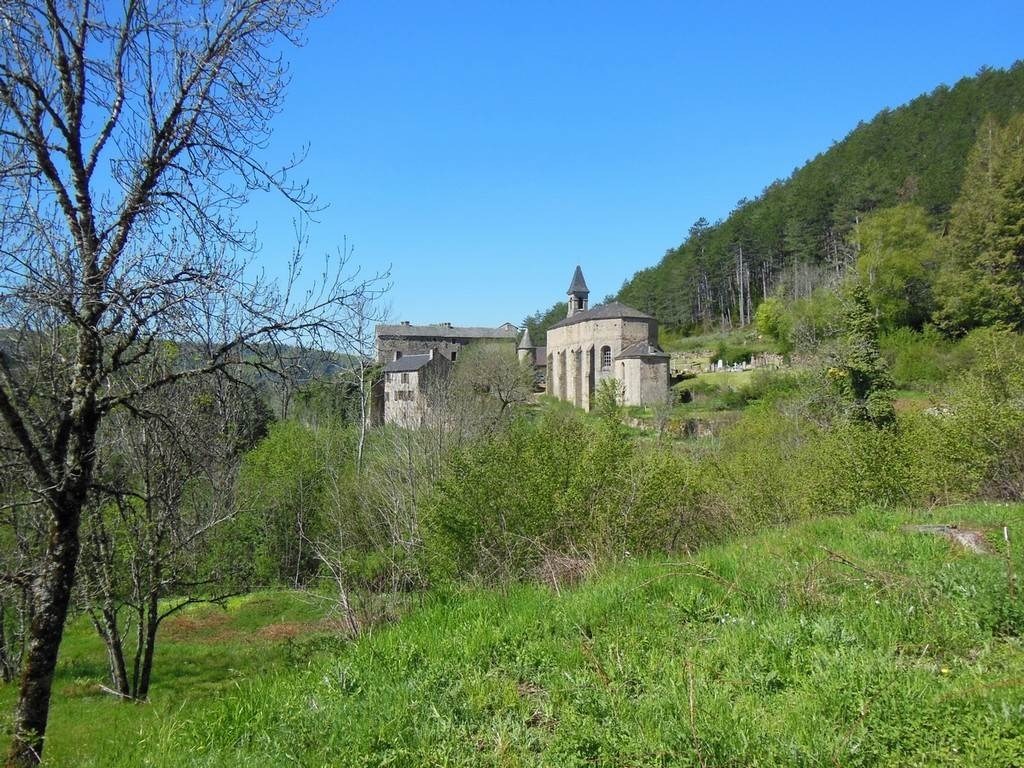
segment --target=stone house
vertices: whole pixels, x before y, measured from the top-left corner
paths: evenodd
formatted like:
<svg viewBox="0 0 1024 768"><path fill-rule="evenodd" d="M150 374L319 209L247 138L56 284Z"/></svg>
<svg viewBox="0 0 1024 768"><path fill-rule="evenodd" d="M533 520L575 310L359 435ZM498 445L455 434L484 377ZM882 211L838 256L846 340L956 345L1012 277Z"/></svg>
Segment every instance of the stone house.
<svg viewBox="0 0 1024 768"><path fill-rule="evenodd" d="M455 362L462 347L473 342L507 343L514 344L519 336L519 329L511 323L505 323L495 328L487 327L461 327L446 323L426 325L413 325L406 321L398 324L381 324L376 326L376 337L377 359L379 363L386 364L395 359L396 352L401 356L411 354L424 354L435 348L450 361Z"/></svg>
<svg viewBox="0 0 1024 768"><path fill-rule="evenodd" d="M655 318L625 305L615 302L588 309L589 293L581 268L577 266L568 290L568 313L565 319L555 324L548 330L546 347L547 393L586 410L590 409L598 386L603 379L615 378L619 383L624 404L642 406L667 402L669 390L669 356L658 345L658 324Z"/></svg>
<svg viewBox="0 0 1024 768"><path fill-rule="evenodd" d="M420 426L429 412L434 388L449 374L452 366L452 362L436 348L422 354L402 354L395 352L391 361L385 364L383 370L382 415L384 423L413 428Z"/></svg>
<svg viewBox="0 0 1024 768"><path fill-rule="evenodd" d="M396 324L378 324L375 329L377 362L384 365L384 374L373 390L372 423L400 424L412 427L421 424L429 409L428 394L440 377L447 375L463 347L475 342L515 344L519 329L510 323L505 323L495 328L453 326L450 322L416 326L406 321Z"/></svg>

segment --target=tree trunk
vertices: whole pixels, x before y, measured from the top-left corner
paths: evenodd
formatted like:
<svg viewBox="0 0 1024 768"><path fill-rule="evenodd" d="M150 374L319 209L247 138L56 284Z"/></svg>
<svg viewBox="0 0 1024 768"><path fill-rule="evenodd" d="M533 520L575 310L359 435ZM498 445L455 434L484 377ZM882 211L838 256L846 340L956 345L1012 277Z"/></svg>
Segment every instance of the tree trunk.
<svg viewBox="0 0 1024 768"><path fill-rule="evenodd" d="M13 678L13 667L8 649L7 638L7 608L4 600L0 596L0 679L5 683L11 682Z"/></svg>
<svg viewBox="0 0 1024 768"><path fill-rule="evenodd" d="M69 499L62 509L55 510L45 557L45 567L36 585L35 598L36 610L32 619L14 721L14 729L6 761L7 768L20 768L37 765L41 760L54 672L70 600L80 545L78 531L83 499Z"/></svg>
<svg viewBox="0 0 1024 768"><path fill-rule="evenodd" d="M142 663L138 686L132 696L138 701L145 701L148 696L158 627L160 619L159 614L159 596L157 584L159 584L159 570L155 570L153 586L147 597L146 616L146 624L144 638L145 645L142 657Z"/></svg>
<svg viewBox="0 0 1024 768"><path fill-rule="evenodd" d="M101 597L100 608L90 610L94 626L107 651L112 688L123 697L130 697L131 691L127 674L122 633L119 624L119 611L115 599L111 571L113 557L109 552L108 537L101 515L97 514L93 528L88 532L87 541L93 552L93 558L85 557L81 566L82 580L91 585L91 590L98 590Z"/></svg>
<svg viewBox="0 0 1024 768"><path fill-rule="evenodd" d="M130 691L124 654L124 648L118 621L117 613L110 601L105 599L105 604L100 613L100 618L94 616L93 620L98 633L103 641L107 651L111 681L115 691L125 697L130 697Z"/></svg>
<svg viewBox="0 0 1024 768"><path fill-rule="evenodd" d="M145 607L141 601L141 594L140 592L137 610L136 647L133 662L133 669L131 687L132 692L138 691L141 683L141 673L143 660L145 636L146 622L145 618L146 614Z"/></svg>

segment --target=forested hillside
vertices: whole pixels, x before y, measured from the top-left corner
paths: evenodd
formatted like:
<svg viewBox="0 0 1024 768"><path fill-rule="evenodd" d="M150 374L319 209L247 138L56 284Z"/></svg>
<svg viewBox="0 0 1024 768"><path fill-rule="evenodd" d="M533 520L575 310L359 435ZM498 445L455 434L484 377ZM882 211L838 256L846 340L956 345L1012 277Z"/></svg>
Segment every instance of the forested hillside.
<svg viewBox="0 0 1024 768"><path fill-rule="evenodd" d="M692 225L683 244L668 251L656 266L640 271L624 284L617 299L656 316L667 326L687 330L748 324L760 299L777 291L785 298L806 297L854 263L857 249L851 241L851 230L868 212L908 203L925 210L929 228L941 233L962 187L968 156L986 116L1001 124L1024 109L1024 61L1007 70L987 69L950 87L943 85L897 109L885 110L797 170L788 179L771 183L754 199L742 200L727 218L714 224L702 218ZM541 320L543 312L530 319Z"/></svg>

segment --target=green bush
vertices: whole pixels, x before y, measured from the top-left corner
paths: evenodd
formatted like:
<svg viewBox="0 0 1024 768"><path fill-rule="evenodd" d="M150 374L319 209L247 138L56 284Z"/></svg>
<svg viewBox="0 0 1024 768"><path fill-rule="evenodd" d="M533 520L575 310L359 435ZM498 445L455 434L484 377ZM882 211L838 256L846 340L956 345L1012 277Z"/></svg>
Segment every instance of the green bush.
<svg viewBox="0 0 1024 768"><path fill-rule="evenodd" d="M245 456L239 473L237 499L239 511L235 524L238 536L251 562L252 577L258 584L307 584L317 576L320 564L314 547L324 538L328 517L327 511L331 503L330 484L348 471L351 434L348 429L329 427L310 428L295 421L284 421L273 424L267 437Z"/></svg>
<svg viewBox="0 0 1024 768"><path fill-rule="evenodd" d="M640 444L616 420L586 418L577 413L552 408L533 420L518 418L506 431L456 452L424 506L423 523L428 566L435 579L476 576L492 581L525 578L548 553L579 553L589 558L612 557L696 544L710 533L710 527L696 517L691 463L660 446Z"/></svg>
<svg viewBox="0 0 1024 768"><path fill-rule="evenodd" d="M1011 499L1024 497L1024 354L1020 354L1021 336L990 330L976 332L962 343L970 350L970 366L941 393L941 404L923 411L898 413L886 427L851 420L819 418L814 387L807 385L746 409L739 422L726 431L714 455L701 466L712 494L746 524L767 524L808 516L851 512L864 505L927 505L960 501L981 496Z"/></svg>
<svg viewBox="0 0 1024 768"><path fill-rule="evenodd" d="M881 351L888 364L894 384L901 389L931 389L947 380L953 366L953 344L932 326L928 326L922 331L915 331L909 328L900 328L880 338Z"/></svg>

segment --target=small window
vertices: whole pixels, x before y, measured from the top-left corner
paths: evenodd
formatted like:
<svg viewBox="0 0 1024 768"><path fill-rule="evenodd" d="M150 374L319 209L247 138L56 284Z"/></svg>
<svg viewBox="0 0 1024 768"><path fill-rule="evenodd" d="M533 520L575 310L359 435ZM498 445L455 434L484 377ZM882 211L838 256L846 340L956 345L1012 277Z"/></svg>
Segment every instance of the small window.
<svg viewBox="0 0 1024 768"><path fill-rule="evenodd" d="M612 354L609 346L605 346L601 348L600 367L601 371L608 371L611 369L612 361Z"/></svg>
<svg viewBox="0 0 1024 768"><path fill-rule="evenodd" d="M451 361L454 362L456 361L458 352L456 351L458 350L453 350L451 353Z"/></svg>
<svg viewBox="0 0 1024 768"><path fill-rule="evenodd" d="M396 361L402 358L402 351L395 351L395 358L394 358Z"/></svg>
<svg viewBox="0 0 1024 768"><path fill-rule="evenodd" d="M408 383L408 373L402 373L401 376L401 383L405 384Z"/></svg>

